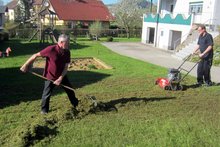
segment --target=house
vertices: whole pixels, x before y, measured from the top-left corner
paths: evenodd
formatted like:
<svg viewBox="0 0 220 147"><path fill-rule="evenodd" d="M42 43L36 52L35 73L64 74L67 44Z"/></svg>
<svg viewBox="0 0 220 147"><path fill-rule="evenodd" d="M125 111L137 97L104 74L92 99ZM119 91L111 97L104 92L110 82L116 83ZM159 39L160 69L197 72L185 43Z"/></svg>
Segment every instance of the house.
<svg viewBox="0 0 220 147"><path fill-rule="evenodd" d="M83 26L88 27L91 23L95 21L101 21L104 27L109 27L109 24L113 17L106 6L104 4L101 0L32 0L32 3L31 16L33 16L35 20L38 14L42 15L41 16L41 22L45 25L68 25L72 28L76 23L81 23ZM10 20L14 20L15 18L15 12L18 2L18 0L14 0L7 4L7 6L9 11L6 15L9 21Z"/></svg>
<svg viewBox="0 0 220 147"><path fill-rule="evenodd" d="M3 29L4 24L5 20L5 12L7 11L7 7L3 6L0 6L0 29Z"/></svg>
<svg viewBox="0 0 220 147"><path fill-rule="evenodd" d="M8 9L8 12L5 13L6 19L10 21L14 21L15 19L15 10L17 6L18 0L14 0L10 2L6 5Z"/></svg>
<svg viewBox="0 0 220 147"><path fill-rule="evenodd" d="M111 14L108 9L101 0L44 0L42 4L43 6L48 8L47 12L48 12L47 16L44 17L44 24L51 24L51 19L47 19L51 17L54 24L55 25L69 25L72 29L76 23L80 23L84 26L89 26L92 22L97 21L98 21L102 22L103 26L109 27L110 22L113 18Z"/></svg>
<svg viewBox="0 0 220 147"><path fill-rule="evenodd" d="M5 20L5 12L7 11L7 7L3 6L0 6L0 41L4 40L8 40L9 39L9 35L7 31L6 32L4 28Z"/></svg>
<svg viewBox="0 0 220 147"><path fill-rule="evenodd" d="M156 47L166 50L174 50L181 44L185 43L184 47L188 45L186 43L189 38L194 42L198 36L192 37L192 34L199 34L195 31L199 24L205 24L209 30L214 32L217 30L217 26L220 25L220 16L218 13L220 6L220 0L158 0L157 7L157 14L144 14L143 16L142 39L142 43L147 44L152 43ZM192 44L191 50L193 46Z"/></svg>

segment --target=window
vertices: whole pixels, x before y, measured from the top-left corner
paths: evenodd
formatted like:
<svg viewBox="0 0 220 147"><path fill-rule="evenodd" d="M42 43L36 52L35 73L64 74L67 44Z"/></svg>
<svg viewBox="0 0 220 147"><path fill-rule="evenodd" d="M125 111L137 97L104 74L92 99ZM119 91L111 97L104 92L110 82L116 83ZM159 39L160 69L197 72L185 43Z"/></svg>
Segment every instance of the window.
<svg viewBox="0 0 220 147"><path fill-rule="evenodd" d="M2 15L0 13L0 26L2 26Z"/></svg>
<svg viewBox="0 0 220 147"><path fill-rule="evenodd" d="M189 7L189 14L193 13L196 14L201 14L202 12L203 4L199 3L195 3L197 4L190 4Z"/></svg>

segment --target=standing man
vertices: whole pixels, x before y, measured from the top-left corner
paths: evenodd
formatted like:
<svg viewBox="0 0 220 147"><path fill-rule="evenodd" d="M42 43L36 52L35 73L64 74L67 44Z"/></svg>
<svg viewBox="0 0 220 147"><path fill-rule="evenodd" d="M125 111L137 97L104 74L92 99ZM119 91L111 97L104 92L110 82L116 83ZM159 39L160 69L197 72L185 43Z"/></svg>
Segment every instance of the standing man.
<svg viewBox="0 0 220 147"><path fill-rule="evenodd" d="M37 57L46 57L46 63L43 76L49 80L46 80L44 84L44 88L42 96L41 111L42 114L45 114L49 112L49 105L50 97L53 89L57 84L57 86L61 84L71 87L72 87L66 75L69 63L71 63L70 62L69 39L67 35L63 34L61 34L58 39L58 44L49 46L37 53L32 55L25 63L20 69L23 72L27 72L28 70L29 65L33 64L33 63ZM75 92L64 87L63 88L67 94L72 105L75 107L78 105L78 100L75 96Z"/></svg>
<svg viewBox="0 0 220 147"><path fill-rule="evenodd" d="M211 80L210 71L212 65L213 55L213 38L211 34L207 33L206 28L204 25L200 25L198 28L199 35L198 44L197 42L197 47L195 48L193 53L196 54L199 50L199 56L201 60L200 61L198 64L197 73L197 84L200 86L205 83L206 86L211 86L212 84Z"/></svg>

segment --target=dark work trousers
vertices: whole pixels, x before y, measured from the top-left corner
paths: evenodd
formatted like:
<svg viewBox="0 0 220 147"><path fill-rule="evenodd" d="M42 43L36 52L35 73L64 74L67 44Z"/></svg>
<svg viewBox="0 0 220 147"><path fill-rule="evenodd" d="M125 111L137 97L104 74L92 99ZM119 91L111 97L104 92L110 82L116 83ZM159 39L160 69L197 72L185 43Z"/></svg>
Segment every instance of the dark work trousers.
<svg viewBox="0 0 220 147"><path fill-rule="evenodd" d="M49 103L51 94L53 90L56 85L51 81L47 80L44 84L44 88L42 96L41 110L45 112L48 112L49 110ZM78 100L75 96L75 95L74 91L66 88L62 86L62 87L65 91L66 92L71 103L75 108L78 104ZM69 87L73 87L72 86L69 81L67 77L68 76L65 76L62 81L61 84L65 85Z"/></svg>
<svg viewBox="0 0 220 147"><path fill-rule="evenodd" d="M203 84L204 80L208 85L211 81L210 71L212 64L212 59L203 60L205 59L201 60L198 64L197 73L197 81L199 84Z"/></svg>

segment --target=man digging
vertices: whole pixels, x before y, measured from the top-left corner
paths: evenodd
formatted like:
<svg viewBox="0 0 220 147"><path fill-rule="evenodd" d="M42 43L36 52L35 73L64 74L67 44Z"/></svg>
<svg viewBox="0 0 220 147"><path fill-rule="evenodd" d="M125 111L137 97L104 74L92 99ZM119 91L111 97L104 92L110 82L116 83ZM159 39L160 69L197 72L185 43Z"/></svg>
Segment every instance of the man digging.
<svg viewBox="0 0 220 147"><path fill-rule="evenodd" d="M39 52L32 55L25 63L20 69L23 72L27 72L30 65L34 62L36 58L41 57L46 57L46 63L43 76L47 79L44 84L44 88L42 96L41 111L42 114L47 114L49 111L49 103L52 91L56 85L58 86L62 84L68 86L68 87L72 87L72 86L68 79L66 74L67 72L68 66L70 62L69 40L68 36L64 34L61 34L58 39L58 43L56 45L52 45L47 47ZM75 95L74 91L62 86L62 87L65 91L67 94L70 101L73 106L73 107L77 107L78 103L78 99L75 96Z"/></svg>

